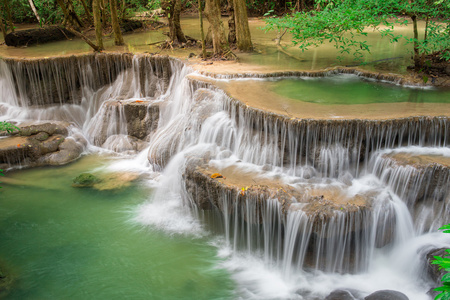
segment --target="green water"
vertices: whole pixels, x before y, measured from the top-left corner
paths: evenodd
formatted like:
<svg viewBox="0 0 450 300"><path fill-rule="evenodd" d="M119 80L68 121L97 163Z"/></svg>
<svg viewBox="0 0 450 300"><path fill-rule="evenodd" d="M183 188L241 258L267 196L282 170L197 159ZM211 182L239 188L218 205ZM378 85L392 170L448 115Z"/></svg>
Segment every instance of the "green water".
<svg viewBox="0 0 450 300"><path fill-rule="evenodd" d="M301 101L324 104L359 104L382 103L411 102L418 103L450 103L450 89L426 89L396 86L391 84L373 81L360 78L354 75L337 75L328 77L314 78L295 78L283 79L270 83L270 88L275 92L283 96Z"/></svg>
<svg viewBox="0 0 450 300"><path fill-rule="evenodd" d="M9 293L0 293L1 299L232 299L234 286L227 272L217 267L220 262L216 255L216 249L208 244L205 239L167 235L147 227L143 228L131 222L136 207L147 199L151 190L138 183L118 192L71 188L71 181L76 175L108 161L95 156L82 158L79 162L63 167L26 170L7 173L0 192L0 259L4 269L15 279Z"/></svg>

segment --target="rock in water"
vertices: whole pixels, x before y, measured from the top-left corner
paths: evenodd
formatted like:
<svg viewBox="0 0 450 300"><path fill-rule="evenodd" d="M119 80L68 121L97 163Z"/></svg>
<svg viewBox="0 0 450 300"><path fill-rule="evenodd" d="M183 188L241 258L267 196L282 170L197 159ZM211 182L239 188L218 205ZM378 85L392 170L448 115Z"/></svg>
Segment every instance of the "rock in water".
<svg viewBox="0 0 450 300"><path fill-rule="evenodd" d="M392 290L381 290L375 292L364 298L364 300L409 300L409 298L404 294L400 292Z"/></svg>
<svg viewBox="0 0 450 300"><path fill-rule="evenodd" d="M357 297L356 299L352 292L351 292L347 290L338 289L340 290L335 290L328 295L325 299L326 300L354 300L358 299Z"/></svg>
<svg viewBox="0 0 450 300"><path fill-rule="evenodd" d="M91 187L96 183L100 182L100 179L95 176L95 175L88 173L82 173L73 180L73 182L72 186L75 187Z"/></svg>

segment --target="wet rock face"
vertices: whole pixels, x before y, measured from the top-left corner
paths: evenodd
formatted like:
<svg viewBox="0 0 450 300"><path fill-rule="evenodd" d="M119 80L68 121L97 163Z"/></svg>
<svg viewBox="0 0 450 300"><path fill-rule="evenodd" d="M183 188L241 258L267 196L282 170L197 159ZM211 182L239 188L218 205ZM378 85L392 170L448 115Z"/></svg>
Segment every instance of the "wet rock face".
<svg viewBox="0 0 450 300"><path fill-rule="evenodd" d="M439 266L431 263L436 259L433 257L438 256L443 257L449 254L446 252L446 248L440 248L438 249L434 249L430 251L426 254L426 268L428 276L436 283L436 287L442 284L441 280L444 274L446 273L444 269L439 270Z"/></svg>
<svg viewBox="0 0 450 300"><path fill-rule="evenodd" d="M361 194L350 196L339 188L311 184L295 185L288 185L267 174L260 174L256 172L246 173L244 164L241 169L238 162L230 167L218 168L206 156L189 159L183 176L185 183L187 201L199 209L229 220L230 224L237 222L246 229L239 228L243 232L257 230L252 234L267 230L268 226L279 233L280 242L264 241L274 245L283 245L277 251L282 251L285 245L296 245L291 247L306 249L304 251L298 250L297 254L303 253L301 258L295 257L300 260L302 267L338 272L355 272L365 268L366 260L372 247L382 247L390 243L394 237L392 230L396 217L389 205L391 199L384 199L387 207L380 207L381 203L373 204L375 197L378 203L384 195ZM327 249L339 249L339 255L329 254ZM257 239L253 236L241 237L233 237L238 240ZM380 220L376 217L378 209L385 211ZM366 244L367 240L374 240L373 244ZM269 237L261 235L261 241ZM228 228L230 233L235 229ZM355 241L349 244L344 241ZM289 242L283 240L289 237Z"/></svg>
<svg viewBox="0 0 450 300"><path fill-rule="evenodd" d="M76 160L84 149L83 138L79 137L76 139L72 137L68 137L68 128L69 124L65 123L46 123L21 127L19 132L13 135L3 137L0 141L0 164L5 168L17 166L26 167L32 167L50 165L61 165Z"/></svg>
<svg viewBox="0 0 450 300"><path fill-rule="evenodd" d="M145 56L139 57L137 67L133 65L133 55L129 53L121 54L91 54L79 56L63 57L48 59L25 60L17 59L4 59L14 77L14 82L17 91L20 95L24 105L44 105L74 103L79 104L82 99L82 88L88 88L95 91L115 81L121 72L128 70L132 70L138 73L140 89L143 96L154 96L161 88L163 93L167 88L172 74L171 60L164 56Z"/></svg>
<svg viewBox="0 0 450 300"><path fill-rule="evenodd" d="M142 102L135 101L124 105L124 109L127 126L128 135L135 137L135 138L143 140L147 138L151 133L155 131L158 125L159 117L159 104L153 104Z"/></svg>

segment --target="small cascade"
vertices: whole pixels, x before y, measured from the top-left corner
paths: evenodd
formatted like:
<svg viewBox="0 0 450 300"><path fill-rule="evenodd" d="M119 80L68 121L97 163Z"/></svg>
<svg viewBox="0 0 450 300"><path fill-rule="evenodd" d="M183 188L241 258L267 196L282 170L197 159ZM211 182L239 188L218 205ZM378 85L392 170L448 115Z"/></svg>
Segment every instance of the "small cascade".
<svg viewBox="0 0 450 300"><path fill-rule="evenodd" d="M416 263L413 268L400 260L394 263L400 274L389 274L389 267L404 251L407 258L417 260L429 249L449 245L450 241L435 231L449 221L449 166L446 162L450 129L449 117L414 117L391 120L320 120L292 118L250 107L228 96L218 88L190 77L192 70L179 61L165 57L127 54L98 54L75 57L27 61L8 60L0 61L0 96L7 100L0 103L3 119L24 122L32 120L70 122L94 148L129 154L139 153L135 161L160 172L149 181L157 188L147 203L141 204L136 218L140 223L156 227L171 233L201 235L212 233L221 251L226 252L224 266L245 260L239 268L229 267L235 276L251 271L250 261L278 278L281 291L266 292L263 286L242 278L243 297L280 298L325 298L332 290L340 288L355 288L365 295L379 289L399 289L413 299L424 299L426 291L431 285ZM418 154L430 150L439 153ZM316 282L325 282L322 288Z"/></svg>
<svg viewBox="0 0 450 300"><path fill-rule="evenodd" d="M428 231L435 231L441 226L450 222L450 153L449 148L434 148L412 147L406 147L393 150L386 150L377 152L371 159L369 163L371 173L375 174L398 195L408 206L412 215L416 220L416 232L421 233Z"/></svg>

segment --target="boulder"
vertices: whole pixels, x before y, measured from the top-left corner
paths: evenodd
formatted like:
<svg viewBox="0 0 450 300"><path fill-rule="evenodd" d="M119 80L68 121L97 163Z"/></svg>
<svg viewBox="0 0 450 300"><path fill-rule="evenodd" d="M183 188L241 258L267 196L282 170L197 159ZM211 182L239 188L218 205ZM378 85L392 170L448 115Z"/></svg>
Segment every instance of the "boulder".
<svg viewBox="0 0 450 300"><path fill-rule="evenodd" d="M58 123L52 123L36 124L25 126L21 126L19 132L9 136L0 139L0 165L4 168L19 166L24 167L33 167L51 165L60 165L68 163L77 159L81 154L84 149L86 141L80 135L75 138L68 137L68 123L60 122Z"/></svg>
<svg viewBox="0 0 450 300"><path fill-rule="evenodd" d="M338 289L331 292L325 299L326 300L356 300L360 298L358 297L357 297L359 293L355 291L351 291L342 289Z"/></svg>
<svg viewBox="0 0 450 300"><path fill-rule="evenodd" d="M409 300L409 298L404 294L400 292L392 290L381 290L373 293L365 297L364 300Z"/></svg>

